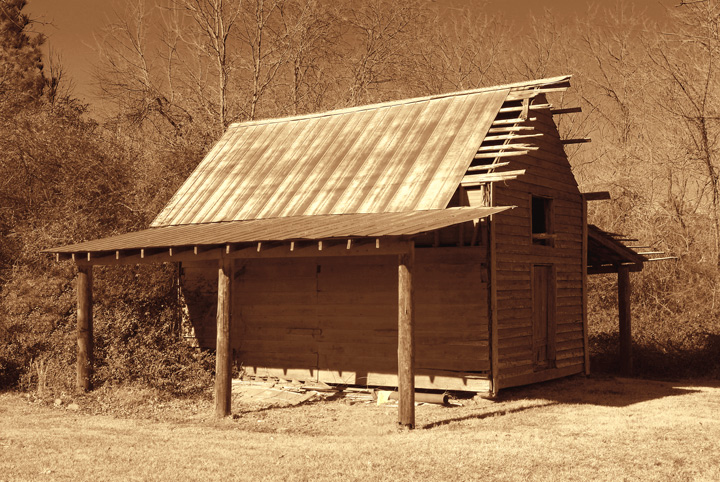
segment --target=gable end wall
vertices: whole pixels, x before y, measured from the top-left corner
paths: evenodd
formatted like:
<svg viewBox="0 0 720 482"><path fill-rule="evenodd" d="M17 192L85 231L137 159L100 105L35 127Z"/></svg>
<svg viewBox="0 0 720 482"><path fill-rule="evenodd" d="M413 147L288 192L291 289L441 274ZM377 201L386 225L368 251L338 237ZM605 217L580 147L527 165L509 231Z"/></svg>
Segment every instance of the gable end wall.
<svg viewBox="0 0 720 482"><path fill-rule="evenodd" d="M584 350L582 312L582 199L550 111L544 110L530 112L537 120L523 124L533 126L536 133L543 133L542 137L532 139L532 143L540 148L536 151L531 151L526 155L512 158L508 170L526 169L526 174L506 183L495 183L493 187L493 205L513 205L517 208L495 215L497 265L498 341L498 356L499 388L545 380L582 372L584 368ZM533 265L550 265L555 278L554 301L555 322L554 359L548 368L539 368L533 365ZM531 233L531 195L552 198L554 246L533 245Z"/></svg>

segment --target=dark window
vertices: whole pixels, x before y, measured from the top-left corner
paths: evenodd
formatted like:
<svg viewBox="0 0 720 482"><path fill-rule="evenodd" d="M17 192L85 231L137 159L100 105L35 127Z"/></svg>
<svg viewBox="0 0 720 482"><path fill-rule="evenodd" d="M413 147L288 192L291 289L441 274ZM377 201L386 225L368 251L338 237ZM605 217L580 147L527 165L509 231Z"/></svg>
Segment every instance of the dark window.
<svg viewBox="0 0 720 482"><path fill-rule="evenodd" d="M533 244L553 246L552 225L552 200L547 198L532 196L532 234Z"/></svg>

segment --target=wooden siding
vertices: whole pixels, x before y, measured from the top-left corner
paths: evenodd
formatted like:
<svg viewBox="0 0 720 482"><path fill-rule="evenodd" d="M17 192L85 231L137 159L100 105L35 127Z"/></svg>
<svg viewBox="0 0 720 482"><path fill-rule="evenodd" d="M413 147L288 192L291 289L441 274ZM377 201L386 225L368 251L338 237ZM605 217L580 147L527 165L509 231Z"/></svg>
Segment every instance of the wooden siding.
<svg viewBox="0 0 720 482"><path fill-rule="evenodd" d="M584 371L584 354L582 308L582 199L560 140L556 127L548 110L539 110L532 113L537 120L525 123L544 135L532 141L539 149L514 158L506 169L525 169L526 173L515 180L493 185L493 205L516 205L515 209L494 216L497 271L498 368L499 374L498 388L539 381ZM548 367L533 366L533 300L532 273L534 265L551 266L554 274L554 359ZM552 199L552 233L556 236L549 246L533 244L531 232L531 199L533 195Z"/></svg>
<svg viewBox="0 0 720 482"><path fill-rule="evenodd" d="M393 256L368 256L364 257L279 259L237 261L233 302L233 346L236 359L249 374L276 376L350 384L395 386L397 382L397 258ZM482 247L416 249L415 280L416 332L416 387L423 388L487 391L489 366L486 249ZM186 294L187 300L194 300L198 305L190 310L199 344L205 347L214 347L214 313L210 301L202 301L202 296L213 297L208 278L217 276L214 265L185 268L185 285L195 287L196 294Z"/></svg>

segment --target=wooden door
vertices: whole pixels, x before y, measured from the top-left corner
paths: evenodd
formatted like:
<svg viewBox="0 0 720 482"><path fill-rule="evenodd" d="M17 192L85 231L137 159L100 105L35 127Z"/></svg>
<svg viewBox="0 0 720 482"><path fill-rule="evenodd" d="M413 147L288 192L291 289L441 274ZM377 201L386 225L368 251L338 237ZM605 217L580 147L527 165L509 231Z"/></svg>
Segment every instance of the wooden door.
<svg viewBox="0 0 720 482"><path fill-rule="evenodd" d="M554 291L555 293L553 270L551 265L534 265L532 270L533 275L533 363L536 370L548 368L554 366L555 350L555 334Z"/></svg>

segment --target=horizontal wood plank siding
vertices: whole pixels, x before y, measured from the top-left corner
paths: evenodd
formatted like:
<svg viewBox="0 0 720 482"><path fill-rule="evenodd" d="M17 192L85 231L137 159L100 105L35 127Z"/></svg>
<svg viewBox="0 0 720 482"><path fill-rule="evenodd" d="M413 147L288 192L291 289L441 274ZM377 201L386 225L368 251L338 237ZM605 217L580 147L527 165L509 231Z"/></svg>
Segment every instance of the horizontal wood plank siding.
<svg viewBox="0 0 720 482"><path fill-rule="evenodd" d="M580 194L549 111L543 110L532 113L538 120L525 123L544 136L531 140L539 149L514 158L506 170L526 169L526 173L517 179L494 185L494 205L515 205L516 209L495 215L497 267L499 386L504 387L533 382L582 371L584 353L582 321L582 202ZM539 368L533 365L533 302L532 265L552 265L555 273L554 305L555 337L555 357L548 368ZM531 235L531 195L552 198L552 232L554 239L551 246L533 245Z"/></svg>
<svg viewBox="0 0 720 482"><path fill-rule="evenodd" d="M233 346L237 362L250 374L321 380L327 382L394 386L397 382L397 256L313 258L250 260L238 261L235 276ZM486 248L457 247L416 249L415 273L416 341L416 387L488 391L487 374L489 369L488 302ZM193 309L196 333L209 333L198 341L201 346L214 347L212 325L214 315L200 316L200 307L210 311L215 294L210 287L216 273L212 266L200 266L186 271L185 284L189 286L208 286L196 293L210 298Z"/></svg>

